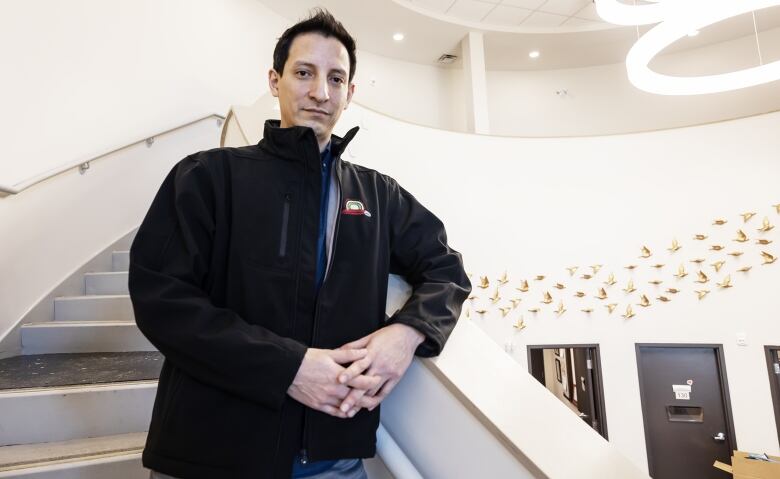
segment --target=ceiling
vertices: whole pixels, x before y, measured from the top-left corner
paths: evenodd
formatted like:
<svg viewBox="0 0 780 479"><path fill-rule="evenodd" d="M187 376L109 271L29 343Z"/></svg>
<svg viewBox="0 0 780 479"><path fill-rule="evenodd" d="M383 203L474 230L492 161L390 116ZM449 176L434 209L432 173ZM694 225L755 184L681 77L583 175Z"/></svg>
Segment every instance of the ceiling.
<svg viewBox="0 0 780 479"><path fill-rule="evenodd" d="M471 31L484 32L485 60L487 70L547 70L593 66L623 62L631 46L648 27L618 27L599 21L592 0L303 0L257 0L292 22L305 17L312 8L325 7L338 18L356 39L358 49L394 59L421 64L435 65L439 56L446 53L460 55L460 41ZM697 37L686 37L664 51L671 52L704 46L754 34L752 16L747 14L704 28ZM758 32L780 27L780 6L756 12ZM391 36L398 31L406 36L402 42L394 41ZM542 55L532 60L527 53L537 49ZM459 62L447 68L459 68Z"/></svg>

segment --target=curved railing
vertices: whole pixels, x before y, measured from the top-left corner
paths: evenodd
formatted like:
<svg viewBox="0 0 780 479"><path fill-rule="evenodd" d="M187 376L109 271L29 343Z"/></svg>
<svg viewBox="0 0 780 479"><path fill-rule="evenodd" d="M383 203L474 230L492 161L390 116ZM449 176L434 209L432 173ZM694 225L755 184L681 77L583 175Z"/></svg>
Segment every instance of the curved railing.
<svg viewBox="0 0 780 479"><path fill-rule="evenodd" d="M143 138L111 149L91 158L74 160L20 182L13 185L5 185L0 182L0 198L10 195L15 195L39 183L73 169L78 168L83 172L89 168L91 163L99 160L121 150L145 141L150 146L154 143L154 138L186 127L198 122L214 118L220 127L225 119L223 115L213 113L176 126L148 137Z"/></svg>

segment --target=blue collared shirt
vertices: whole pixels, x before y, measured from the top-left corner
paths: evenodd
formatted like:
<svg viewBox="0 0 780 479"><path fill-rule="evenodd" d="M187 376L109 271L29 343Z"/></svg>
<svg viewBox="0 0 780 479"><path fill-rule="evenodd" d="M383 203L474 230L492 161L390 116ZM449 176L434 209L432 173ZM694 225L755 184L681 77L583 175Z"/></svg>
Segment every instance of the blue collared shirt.
<svg viewBox="0 0 780 479"><path fill-rule="evenodd" d="M332 160L331 149L330 141L321 153L321 170L322 174L321 185L321 193L320 214L318 238L317 249L317 265L315 281L315 294L318 293L324 279L328 261L326 247L328 206Z"/></svg>

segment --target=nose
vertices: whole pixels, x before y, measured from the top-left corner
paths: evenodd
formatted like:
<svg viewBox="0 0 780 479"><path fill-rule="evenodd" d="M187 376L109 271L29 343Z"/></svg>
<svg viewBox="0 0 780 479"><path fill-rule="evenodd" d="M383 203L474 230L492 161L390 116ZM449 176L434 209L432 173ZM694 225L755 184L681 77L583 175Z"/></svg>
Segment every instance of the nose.
<svg viewBox="0 0 780 479"><path fill-rule="evenodd" d="M327 77L323 76L319 76L312 84L309 94L311 98L319 103L323 103L329 101L329 94L327 81Z"/></svg>

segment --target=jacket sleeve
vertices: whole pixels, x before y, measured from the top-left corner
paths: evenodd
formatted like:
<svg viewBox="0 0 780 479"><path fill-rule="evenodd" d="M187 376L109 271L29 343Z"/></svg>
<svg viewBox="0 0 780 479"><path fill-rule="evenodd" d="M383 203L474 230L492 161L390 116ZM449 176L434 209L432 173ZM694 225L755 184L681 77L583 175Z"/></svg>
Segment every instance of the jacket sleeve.
<svg viewBox="0 0 780 479"><path fill-rule="evenodd" d="M307 348L297 341L279 336L264 327L249 323L232 310L215 304L207 293L213 254L218 254L214 247L215 231L224 226L224 214L218 214L215 204L223 202L207 165L195 157L188 157L176 165L164 181L139 229L130 251L129 289L138 328L173 365L198 381L274 409L279 409L299 368Z"/></svg>
<svg viewBox="0 0 780 479"><path fill-rule="evenodd" d="M412 327L425 334L425 341L418 346L415 355L431 358L440 354L460 315L463 303L472 289L464 269L461 255L448 246L444 225L437 217L423 206L409 193L393 181L390 186L389 212L390 216L390 273L402 275L412 287L412 293L405 305L388 320L386 324L401 323Z"/></svg>

